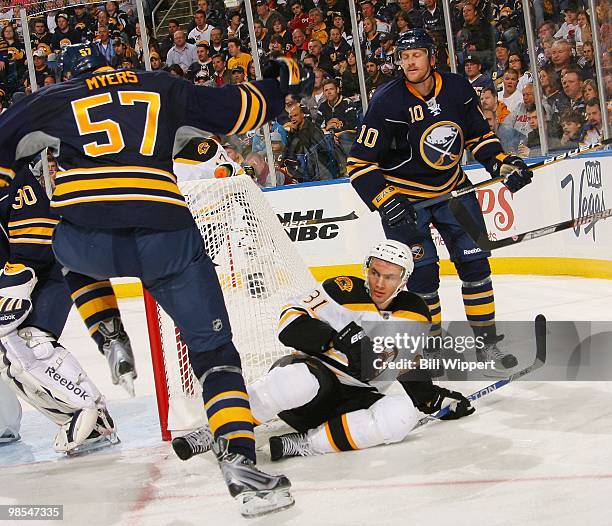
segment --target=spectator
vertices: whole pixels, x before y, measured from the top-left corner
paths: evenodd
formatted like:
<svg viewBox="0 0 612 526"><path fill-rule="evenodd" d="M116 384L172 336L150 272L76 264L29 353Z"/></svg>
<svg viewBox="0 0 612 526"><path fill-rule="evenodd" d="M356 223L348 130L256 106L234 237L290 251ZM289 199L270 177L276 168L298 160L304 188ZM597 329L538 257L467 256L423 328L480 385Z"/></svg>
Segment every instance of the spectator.
<svg viewBox="0 0 612 526"><path fill-rule="evenodd" d="M330 39L323 50L323 54L333 63L337 62L337 54L339 53L345 56L351 49L351 47L344 38L339 28L333 26L330 30Z"/></svg>
<svg viewBox="0 0 612 526"><path fill-rule="evenodd" d="M130 36L133 32L129 23L128 17L126 13L120 11L118 2L114 1L107 1L105 5L106 12L109 20L109 27L112 25L117 32L126 34L126 36Z"/></svg>
<svg viewBox="0 0 612 526"><path fill-rule="evenodd" d="M262 58L269 47L269 42L270 36L267 29L263 25L261 21L254 21L255 45L259 57ZM250 42L250 38L246 40L252 54L254 50L254 46ZM275 24L279 21L275 20Z"/></svg>
<svg viewBox="0 0 612 526"><path fill-rule="evenodd" d="M392 26L391 34L396 41L400 37L411 28L410 22L407 11L399 11L394 18L394 22Z"/></svg>
<svg viewBox="0 0 612 526"><path fill-rule="evenodd" d="M333 27L338 28L341 32L343 37L347 42L351 46L353 46L353 37L350 30L345 29L345 19L343 14L339 12L335 12L332 17L333 21Z"/></svg>
<svg viewBox="0 0 612 526"><path fill-rule="evenodd" d="M483 89L488 87L495 88L495 85L491 78L486 74L481 73L482 67L480 59L475 55L468 55L464 61L465 74L468 80L478 95L480 96Z"/></svg>
<svg viewBox="0 0 612 526"><path fill-rule="evenodd" d="M497 41L495 52L496 58L492 70L492 79L500 91L503 86L503 77L504 73L509 66L509 50L506 43L503 41Z"/></svg>
<svg viewBox="0 0 612 526"><path fill-rule="evenodd" d="M298 61L302 61L308 52L308 44L306 40L306 36L304 32L299 29L295 29L292 33L292 37L293 45L287 54L291 57Z"/></svg>
<svg viewBox="0 0 612 526"><path fill-rule="evenodd" d="M241 43L248 41L248 28L243 22L241 15L239 11L234 11L228 14L228 22L229 24L226 32L228 39L228 43L230 39L238 39Z"/></svg>
<svg viewBox="0 0 612 526"><path fill-rule="evenodd" d="M373 2L369 0L365 0L361 2L361 21L358 26L359 38L363 43L365 33L364 22L367 18L373 19L374 30L381 33L390 33L390 25L385 21L377 17L375 11Z"/></svg>
<svg viewBox="0 0 612 526"><path fill-rule="evenodd" d="M592 32L590 23L590 19L588 13L584 10L580 10L577 15L577 24L578 26L576 30L575 35L576 51L578 55L582 54L582 49L583 45L587 42L592 42Z"/></svg>
<svg viewBox="0 0 612 526"><path fill-rule="evenodd" d="M284 103L284 109L279 115L276 120L279 124L283 125L290 121L289 115L291 108L296 105L300 105L300 98L293 94L289 94L285 96Z"/></svg>
<svg viewBox="0 0 612 526"><path fill-rule="evenodd" d="M522 91L525 86L532 83L531 73L529 71L523 61L523 59L520 53L510 53L508 61L509 67L517 72L519 76L517 90Z"/></svg>
<svg viewBox="0 0 612 526"><path fill-rule="evenodd" d="M151 65L151 69L155 71L164 69L166 65L162 62L161 58L158 52L154 51L151 51L150 56Z"/></svg>
<svg viewBox="0 0 612 526"><path fill-rule="evenodd" d="M204 12L207 24L208 24L212 27L221 27L223 21L223 17L217 9L211 9L208 0L197 0L197 9ZM196 25L195 20L191 22L191 23L188 29L190 32Z"/></svg>
<svg viewBox="0 0 612 526"><path fill-rule="evenodd" d="M137 59L140 63L144 63L144 53L143 48L142 37L140 29L140 24L137 22L135 25L135 34L132 40L132 47L136 54ZM156 39L151 36L148 28L146 28L147 33L149 41L149 52L154 51L159 54L159 44Z"/></svg>
<svg viewBox="0 0 612 526"><path fill-rule="evenodd" d="M586 104L586 114L587 124L585 125L580 144L582 146L589 146L597 143L603 141L602 124L602 116L598 99L590 99Z"/></svg>
<svg viewBox="0 0 612 526"><path fill-rule="evenodd" d="M310 120L306 118L300 105L294 105L289 112L289 120L284 126L288 133L287 141L288 145L285 154L286 159L297 161L299 168L293 169L292 174L295 178L302 181L327 180L336 178L338 174L337 162L334 156L333 145L326 141L323 131Z"/></svg>
<svg viewBox="0 0 612 526"><path fill-rule="evenodd" d="M212 26L207 23L206 17L206 13L201 10L197 10L194 15L195 27L189 32L188 36L188 40L190 43L197 44L201 42L209 43L211 38Z"/></svg>
<svg viewBox="0 0 612 526"><path fill-rule="evenodd" d="M126 43L120 38L116 38L113 43L114 49L114 55L110 65L116 69L120 69L124 61L130 62L133 68L137 64L135 53L133 49L128 50Z"/></svg>
<svg viewBox="0 0 612 526"><path fill-rule="evenodd" d="M492 131L497 134L497 132L499 125L496 112L489 109L483 109L483 114L485 117L489 125L491 131Z"/></svg>
<svg viewBox="0 0 612 526"><path fill-rule="evenodd" d="M236 66L241 66L246 73L249 64L252 60L252 56L248 53L244 53L241 48L241 41L237 38L230 38L228 41L228 50L229 58L227 64L228 69L232 70Z"/></svg>
<svg viewBox="0 0 612 526"><path fill-rule="evenodd" d="M574 111L585 112L585 102L582 96L582 78L580 70L576 67L567 70L561 79L562 89L569 101L569 105Z"/></svg>
<svg viewBox="0 0 612 526"><path fill-rule="evenodd" d="M56 80L55 75L51 74L47 75L46 75L43 80L43 85L44 87L52 85L56 83Z"/></svg>
<svg viewBox="0 0 612 526"><path fill-rule="evenodd" d="M178 64L172 64L167 67L168 72L172 75L183 77L185 76L185 73L182 67Z"/></svg>
<svg viewBox="0 0 612 526"><path fill-rule="evenodd" d="M240 165L244 164L244 159L239 150L238 147L233 144L228 142L222 146L227 152L230 159Z"/></svg>
<svg viewBox="0 0 612 526"><path fill-rule="evenodd" d="M406 14L411 28L419 28L424 27L423 15L418 8L418 1L416 9L414 5L414 0L399 0L397 3L398 8Z"/></svg>
<svg viewBox="0 0 612 526"><path fill-rule="evenodd" d="M31 42L33 47L37 48L40 43L44 43L51 47L53 40L53 36L47 30L45 22L43 18L35 18L31 24Z"/></svg>
<svg viewBox="0 0 612 526"><path fill-rule="evenodd" d="M521 141L518 147L518 155L522 157L536 156L541 154L541 145L539 131L539 125L536 108L534 107L528 111L528 122L530 129L528 134L523 141Z"/></svg>
<svg viewBox="0 0 612 526"><path fill-rule="evenodd" d="M176 19L170 19L168 22L168 35L161 40L160 45L160 55L163 60L166 60L167 55L169 51L174 45L174 33L180 29L180 25Z"/></svg>
<svg viewBox="0 0 612 526"><path fill-rule="evenodd" d="M487 87L482 90L480 97L483 110L488 110L493 111L496 115L496 120L498 124L503 123L510 113L505 103L498 100L498 94L497 90L491 87Z"/></svg>
<svg viewBox="0 0 612 526"><path fill-rule="evenodd" d="M54 71L48 67L47 62L47 56L43 49L38 49L33 52L34 71L37 85L40 89L44 84L44 78L49 75L53 75ZM28 76L28 72L24 70L24 76L27 77Z"/></svg>
<svg viewBox="0 0 612 526"><path fill-rule="evenodd" d="M376 25L376 20L372 17L368 17L363 20L363 36L361 44L364 59L368 59L375 56L376 51L380 46L380 35L377 30Z"/></svg>
<svg viewBox="0 0 612 526"><path fill-rule="evenodd" d="M523 100L509 116L504 121L502 127L507 128L512 128L517 132L523 136L527 136L531 128L530 127L528 121L528 113L535 105L534 89L532 84L528 84L522 91Z"/></svg>
<svg viewBox="0 0 612 526"><path fill-rule="evenodd" d="M355 103L341 96L337 82L333 79L328 79L323 83L323 87L325 99L318 108L322 119L322 126L325 131L334 134L335 144L339 150L335 155L345 170L346 159L355 138L355 132L357 127L359 108Z"/></svg>
<svg viewBox="0 0 612 526"><path fill-rule="evenodd" d="M314 8L309 11L309 24L306 33L309 36L310 40L316 39L324 46L330 38L327 31L327 27L323 19L322 11L318 8Z"/></svg>
<svg viewBox="0 0 612 526"><path fill-rule="evenodd" d="M554 39L564 39L574 41L575 39L576 32L579 28L577 21L578 8L574 5L568 5L563 11L564 17L564 21L560 28L554 35Z"/></svg>
<svg viewBox="0 0 612 526"><path fill-rule="evenodd" d="M544 42L547 41L551 43L554 42L554 34L556 30L555 24L551 20L547 20L540 23L537 28L538 38L536 42L536 57L538 65L542 68L547 63L549 59L546 54L544 48Z"/></svg>
<svg viewBox="0 0 612 526"><path fill-rule="evenodd" d="M228 55L227 50L227 41L223 41L223 33L222 29L218 28L213 28L211 32L211 41L209 44L209 52L212 58L216 54L222 54L226 59Z"/></svg>
<svg viewBox="0 0 612 526"><path fill-rule="evenodd" d="M186 77L192 81L198 73L203 73L203 77L209 80L213 74L213 67L211 58L209 56L209 49L206 43L202 42L196 45L197 60L189 66Z"/></svg>
<svg viewBox="0 0 612 526"><path fill-rule="evenodd" d="M561 109L568 106L565 94L561 92L560 83L559 83L552 67L548 67L539 71L538 73L543 94L543 106L553 128L548 130L549 134L556 133L559 129L559 120Z"/></svg>
<svg viewBox="0 0 612 526"><path fill-rule="evenodd" d="M578 148L581 136L583 132L584 120L582 113L567 108L560 116L560 125L563 132L560 141L560 146L564 149L571 149Z"/></svg>
<svg viewBox="0 0 612 526"><path fill-rule="evenodd" d="M577 63L582 70L583 74L583 78L587 79L591 79L595 78L595 64L594 47L591 41L585 41L582 47L582 56L579 57Z"/></svg>
<svg viewBox="0 0 612 526"><path fill-rule="evenodd" d="M235 67L231 69L231 83L234 84L240 84L245 82L246 80L246 73L243 67L241 66L235 66Z"/></svg>
<svg viewBox="0 0 612 526"><path fill-rule="evenodd" d="M319 107L325 99L323 87L324 82L327 76L325 71L319 68L314 68L314 72L315 80L312 94L308 97L304 97L301 102L303 108L312 118L316 122L320 124L321 120L319 109Z"/></svg>
<svg viewBox="0 0 612 526"><path fill-rule="evenodd" d="M301 0L294 0L291 4L290 8L293 15L293 17L288 23L288 27L291 32L297 29L301 29L304 33L308 29L309 17L307 13L304 10L303 4Z"/></svg>
<svg viewBox="0 0 612 526"><path fill-rule="evenodd" d="M190 65L197 60L196 46L187 42L185 32L181 30L177 30L174 34L174 45L168 52L166 62L169 66L177 64L186 72Z"/></svg>
<svg viewBox="0 0 612 526"><path fill-rule="evenodd" d="M286 26L286 19L275 10L271 10L268 4L265 0L256 0L256 8L257 16L271 34L273 31L273 23L275 19L280 19Z"/></svg>
<svg viewBox="0 0 612 526"><path fill-rule="evenodd" d="M79 33L71 29L69 25L69 16L67 12L61 11L56 16L57 27L53 35L53 38L51 46L55 53L59 53L62 48L66 45L75 44L81 42L81 37Z"/></svg>
<svg viewBox="0 0 612 526"><path fill-rule="evenodd" d="M275 19L272 24L273 31L272 34L268 36L268 39L264 48L266 50L269 46L269 40L273 34L281 38L283 50L291 49L290 48L292 44L291 33L287 29L287 27L281 19Z"/></svg>
<svg viewBox="0 0 612 526"><path fill-rule="evenodd" d="M555 72L560 80L560 74L562 69L570 65L572 61L572 45L566 40L562 39L554 42L551 47L551 62Z"/></svg>
<svg viewBox="0 0 612 526"><path fill-rule="evenodd" d="M308 49L309 53L315 57L316 65L325 71L327 75L333 75L333 67L331 61L327 56L322 54L323 48L321 42L318 40L314 39L309 41L308 45Z"/></svg>
<svg viewBox="0 0 612 526"><path fill-rule="evenodd" d="M394 76L397 69L395 57L395 42L391 35L387 34L380 37L381 46L375 51L375 57L379 59L381 63L381 73Z"/></svg>
<svg viewBox="0 0 612 526"><path fill-rule="evenodd" d="M109 63L111 63L115 53L114 48L110 39L110 35L109 30L107 26L99 26L97 31L98 41L96 44L102 55L103 54Z"/></svg>
<svg viewBox="0 0 612 526"><path fill-rule="evenodd" d="M273 35L270 39L269 48L266 57L268 60L272 58L277 58L284 55L284 47L282 39L279 35Z"/></svg>
<svg viewBox="0 0 612 526"><path fill-rule="evenodd" d="M582 100L587 101L593 98L599 99L598 87L595 80L591 79L583 80L582 89Z"/></svg>
<svg viewBox="0 0 612 526"><path fill-rule="evenodd" d="M489 60L489 64L491 63L492 37L493 35L491 25L481 17L473 4L469 3L464 3L462 11L464 21L463 26L456 36L458 48L462 48L470 43L474 44L476 49L475 53L471 52L469 54L478 54L483 61Z"/></svg>
<svg viewBox="0 0 612 526"><path fill-rule="evenodd" d="M211 56L213 68L213 74L210 83L213 86L219 87L227 84L231 84L231 74L226 67L226 62L224 57L221 53Z"/></svg>
<svg viewBox="0 0 612 526"><path fill-rule="evenodd" d="M509 68L504 72L503 79L503 90L499 98L508 108L512 113L522 101L522 93L517 89L518 83L518 73L514 70Z"/></svg>
<svg viewBox="0 0 612 526"><path fill-rule="evenodd" d="M366 90L370 98L378 87L394 79L392 76L382 73L380 69L380 61L374 57L366 59L365 65L366 69Z"/></svg>
<svg viewBox="0 0 612 526"><path fill-rule="evenodd" d="M422 10L423 27L436 41L445 39L445 33L444 16L443 11L436 0L424 0L424 7Z"/></svg>
<svg viewBox="0 0 612 526"><path fill-rule="evenodd" d="M357 65L355 52L352 49L347 55L347 67L341 77L342 94L346 97L354 97L360 93L359 81L357 71Z"/></svg>
<svg viewBox="0 0 612 526"><path fill-rule="evenodd" d="M255 152L251 152L246 157L244 163L247 165L252 167L255 175L254 180L259 187L262 188L268 186L271 184L276 185L276 181L269 181L270 177L270 172L269 167L263 155ZM284 176L283 175L282 180L279 184L283 184L284 180Z"/></svg>

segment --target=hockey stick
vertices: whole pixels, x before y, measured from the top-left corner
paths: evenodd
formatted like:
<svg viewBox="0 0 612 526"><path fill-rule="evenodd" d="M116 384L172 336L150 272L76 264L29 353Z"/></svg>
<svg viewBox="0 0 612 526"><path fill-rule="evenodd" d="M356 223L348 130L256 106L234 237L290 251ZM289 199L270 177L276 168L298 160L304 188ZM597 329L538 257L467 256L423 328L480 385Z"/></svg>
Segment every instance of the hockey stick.
<svg viewBox="0 0 612 526"><path fill-rule="evenodd" d="M419 202L414 204L414 209L418 210L470 193L474 192L482 188L490 186L497 183L501 183L507 178L504 176L500 176L460 189L454 190L446 194ZM534 170L571 158L575 157L587 152L595 150L607 145L612 144L612 138L601 141L589 146L582 147L562 153L558 155L550 157L539 162L529 166L529 170Z"/></svg>
<svg viewBox="0 0 612 526"><path fill-rule="evenodd" d="M574 219L568 220L548 226L532 230L506 238L494 241L489 239L487 231L483 232L481 228L474 220L463 204L458 200L452 200L449 205L452 212L455 216L457 220L469 235L482 250L489 251L519 243L525 241L541 237L578 226L588 224L594 221L606 219L612 216L612 209L608 209Z"/></svg>
<svg viewBox="0 0 612 526"><path fill-rule="evenodd" d="M535 319L536 355L535 361L529 366L513 374L471 394L467 398L472 402L481 398L493 392L510 383L519 379L544 365L546 360L546 319L543 314L538 314ZM444 416L449 413L451 407L447 406L434 415L428 415L420 419L414 429L416 429L430 422L439 420Z"/></svg>

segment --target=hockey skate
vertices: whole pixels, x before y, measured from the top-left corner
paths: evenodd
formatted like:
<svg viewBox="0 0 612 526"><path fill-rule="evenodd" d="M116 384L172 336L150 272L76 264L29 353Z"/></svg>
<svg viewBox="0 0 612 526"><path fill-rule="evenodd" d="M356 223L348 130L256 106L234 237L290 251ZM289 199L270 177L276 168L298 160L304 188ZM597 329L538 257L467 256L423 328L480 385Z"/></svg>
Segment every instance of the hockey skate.
<svg viewBox="0 0 612 526"><path fill-rule="evenodd" d="M71 444L73 427L72 421L62 427L55 440L54 449L58 452L64 452L70 457L85 455L120 443L113 421L109 413L105 407L98 408L98 417L95 427L85 441L76 446Z"/></svg>
<svg viewBox="0 0 612 526"><path fill-rule="evenodd" d="M207 425L183 436L174 438L172 441L172 447L177 456L182 460L187 460L196 455L204 453L210 450L214 441L214 437L209 427Z"/></svg>
<svg viewBox="0 0 612 526"><path fill-rule="evenodd" d="M269 441L271 457L271 461L277 461L283 458L299 456L310 456L315 455L307 435L307 433L290 433L283 435L270 437Z"/></svg>
<svg viewBox="0 0 612 526"><path fill-rule="evenodd" d="M512 369L518 365L518 360L513 354L505 352L499 348L497 344L503 339L504 335L499 335L484 344L486 345L481 349L476 349L476 356L478 361L482 362L493 361L494 363L494 370L486 369L483 375L496 377L507 376L508 370Z"/></svg>
<svg viewBox="0 0 612 526"><path fill-rule="evenodd" d="M228 452L229 441L225 438L220 436L213 444L212 448L218 459L220 468L231 496L238 501L241 513L244 517L255 517L288 508L294 504L294 500L289 490L291 486L290 481L283 475L269 475L257 469L253 462L241 454Z"/></svg>
<svg viewBox="0 0 612 526"><path fill-rule="evenodd" d="M6 430L0 437L0 444L9 443L17 441L21 438L19 434L17 432L16 434L9 430Z"/></svg>
<svg viewBox="0 0 612 526"><path fill-rule="evenodd" d="M120 384L127 392L131 397L135 397L134 381L137 377L134 358L129 338L125 331L119 318L112 318L100 323L99 328L100 333L103 337L104 341L100 347L100 351L104 354L108 362L110 368L112 380L115 385Z"/></svg>

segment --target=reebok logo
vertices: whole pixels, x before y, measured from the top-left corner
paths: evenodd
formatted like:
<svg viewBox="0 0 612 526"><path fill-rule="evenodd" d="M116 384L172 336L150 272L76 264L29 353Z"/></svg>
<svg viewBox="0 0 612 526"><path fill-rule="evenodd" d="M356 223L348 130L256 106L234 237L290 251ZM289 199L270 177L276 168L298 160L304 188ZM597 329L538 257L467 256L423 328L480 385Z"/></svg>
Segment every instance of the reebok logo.
<svg viewBox="0 0 612 526"><path fill-rule="evenodd" d="M482 251L481 250L481 249L477 247L476 248L465 250L463 250L463 254L466 255L474 254Z"/></svg>
<svg viewBox="0 0 612 526"><path fill-rule="evenodd" d="M4 315L0 316L0 321L14 321L16 318L17 317L13 314L6 314L8 315Z"/></svg>
<svg viewBox="0 0 612 526"><path fill-rule="evenodd" d="M54 367L48 367L45 372L49 377L67 390L73 392L77 396L84 400L88 400L90 396L85 390L64 377L55 371Z"/></svg>
<svg viewBox="0 0 612 526"><path fill-rule="evenodd" d="M365 335L365 333L364 331L360 331L360 332L356 334L351 337L351 343L352 345L356 343L362 339Z"/></svg>

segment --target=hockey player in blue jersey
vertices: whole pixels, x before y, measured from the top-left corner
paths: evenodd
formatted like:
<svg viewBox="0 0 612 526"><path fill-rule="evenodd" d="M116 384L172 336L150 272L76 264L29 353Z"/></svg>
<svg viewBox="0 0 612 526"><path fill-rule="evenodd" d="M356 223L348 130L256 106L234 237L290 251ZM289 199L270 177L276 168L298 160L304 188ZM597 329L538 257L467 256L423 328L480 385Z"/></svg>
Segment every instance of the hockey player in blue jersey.
<svg viewBox="0 0 612 526"><path fill-rule="evenodd" d="M467 80L459 75L435 71L435 41L422 29L411 29L400 37L396 44L397 59L401 62L403 74L379 89L373 97L347 161L347 168L353 187L370 209L379 211L386 237L407 243L412 249L416 267L407 285L409 290L419 293L428 305L433 319L432 334L439 334L441 319L438 255L430 233L430 223L435 226L444 240L462 283L463 301L467 317L476 335L485 337L486 347L478 354L481 360L494 360L498 369L510 369L517 365L517 358L496 346L501 338L495 331L495 312L489 253L481 250L458 223L445 202L415 212L413 202L442 195L470 183L460 164L465 147L494 176L506 175L505 184L512 193L531 183L532 173L522 159L504 153L500 141L490 129L479 105L479 99ZM485 228L483 216L474 193L459 197L477 221Z"/></svg>
<svg viewBox="0 0 612 526"><path fill-rule="evenodd" d="M113 71L94 45L80 44L64 48L61 69L71 74L71 80L42 90L20 101L0 117L0 176L8 183L13 178L13 164L49 146L55 152L59 168L51 205L62 218L54 233L53 247L59 261L68 269L84 275L103 279L115 276L138 276L151 294L175 322L189 348L190 365L202 383L204 402L210 426L216 439L215 452L231 495L239 501L243 515L252 516L293 505L288 478L268 475L256 469L253 419L241 370L240 356L233 344L229 320L214 267L204 249L201 237L172 173L172 155L175 139L204 131L219 134L245 133L280 114L286 93L306 93L312 86L312 72L283 56L270 64L267 79L219 88L200 87L163 72Z"/></svg>
<svg viewBox="0 0 612 526"><path fill-rule="evenodd" d="M54 445L56 451L71 454L116 442L116 433L102 395L75 358L57 341L65 325L72 303L69 293L51 248L53 229L58 221L49 214L49 200L26 164L17 172L13 186L0 189L0 263L3 267L0 272L0 383L6 384L19 396L60 427ZM0 392L0 439L18 438L18 424L21 409L14 398Z"/></svg>

